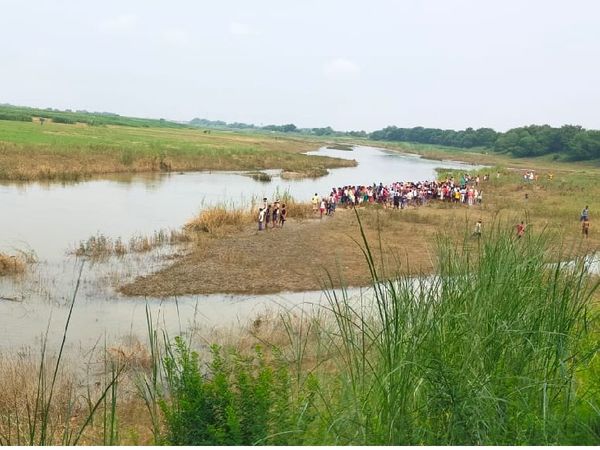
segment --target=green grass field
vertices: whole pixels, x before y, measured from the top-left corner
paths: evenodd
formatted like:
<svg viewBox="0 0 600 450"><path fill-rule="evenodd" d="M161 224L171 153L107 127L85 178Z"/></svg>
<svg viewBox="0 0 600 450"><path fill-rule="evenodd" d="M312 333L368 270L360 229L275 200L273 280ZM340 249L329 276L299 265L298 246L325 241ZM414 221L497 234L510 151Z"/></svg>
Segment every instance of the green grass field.
<svg viewBox="0 0 600 450"><path fill-rule="evenodd" d="M298 172L353 165L352 161L323 157L309 157L301 152L315 149L324 143L315 140L260 134L241 133L187 128L108 126L91 126L84 124L65 124L46 121L43 125L38 122L0 121L0 179L11 180L60 179L76 179L95 174L165 170L255 170L280 168Z"/></svg>

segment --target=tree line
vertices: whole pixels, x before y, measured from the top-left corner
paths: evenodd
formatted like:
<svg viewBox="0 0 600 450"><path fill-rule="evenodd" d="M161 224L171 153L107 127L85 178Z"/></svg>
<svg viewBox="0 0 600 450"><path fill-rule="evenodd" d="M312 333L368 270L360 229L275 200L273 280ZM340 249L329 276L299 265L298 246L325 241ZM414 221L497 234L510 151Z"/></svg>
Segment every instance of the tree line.
<svg viewBox="0 0 600 450"><path fill-rule="evenodd" d="M477 129L469 128L457 131L418 127L410 128L400 128L392 126L369 133L369 139L377 140L412 142L466 148L481 147L488 148L496 152L510 154L516 157L533 157L553 154L555 159L576 160L600 159L600 130L587 130L580 126L566 125L558 128L547 125L532 125L511 129L503 133L497 132L490 128L481 128Z"/></svg>
<svg viewBox="0 0 600 450"><path fill-rule="evenodd" d="M562 159L571 161L600 159L600 130L587 130L577 125L565 125L559 128L546 125L532 125L510 129L505 132L498 132L491 128L486 128L455 130L419 127L405 128L391 126L368 133L364 131L336 131L332 127L314 128L299 128L294 124L258 126L241 123L228 123L221 121L212 121L204 119L195 119L189 123L196 126L215 127L227 129L251 129L287 133L296 133L319 136L363 138L378 141L409 142L463 148L484 148L495 152L509 154L515 157L534 157L552 154L554 159Z"/></svg>

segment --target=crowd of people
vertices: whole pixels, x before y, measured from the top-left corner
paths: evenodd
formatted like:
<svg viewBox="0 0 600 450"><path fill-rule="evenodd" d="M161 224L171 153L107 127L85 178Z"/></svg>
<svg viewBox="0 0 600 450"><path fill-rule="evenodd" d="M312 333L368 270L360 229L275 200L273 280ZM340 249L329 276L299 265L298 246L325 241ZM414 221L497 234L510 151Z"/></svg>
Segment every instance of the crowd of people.
<svg viewBox="0 0 600 450"><path fill-rule="evenodd" d="M316 192L311 200L313 212L322 218L324 215L333 216L338 205L345 208L358 206L362 204L379 204L386 208L404 209L409 206L417 207L433 201L446 202L471 206L482 204L483 198L482 183L489 181L489 173L482 176L464 174L457 180L453 177L448 177L444 180L438 181L404 182L394 182L388 185L382 183L369 185L348 185L341 187L333 187L328 196L321 196ZM258 223L259 231L277 227L283 227L287 218L287 212L286 205L277 200L272 205L264 197L262 207L259 208ZM581 213L580 218L583 236L587 238L589 234L589 209L587 205ZM521 238L525 233L526 226L523 221L516 225L516 238ZM538 179L533 171L527 171L523 178L529 182ZM474 235L480 236L482 231L482 222L480 218L475 226Z"/></svg>
<svg viewBox="0 0 600 450"><path fill-rule="evenodd" d="M442 181L402 182L396 182L386 185L382 183L370 185L349 185L332 189L328 196L320 197L316 192L312 199L313 211L320 213L321 218L324 215L333 215L337 206L345 207L358 206L362 204L375 203L380 204L385 207L403 209L409 206L419 206L424 205L431 201L443 201L460 204L466 204L470 206L481 204L483 200L483 192L481 183L489 180L488 173L482 177L465 174L458 180L451 176Z"/></svg>

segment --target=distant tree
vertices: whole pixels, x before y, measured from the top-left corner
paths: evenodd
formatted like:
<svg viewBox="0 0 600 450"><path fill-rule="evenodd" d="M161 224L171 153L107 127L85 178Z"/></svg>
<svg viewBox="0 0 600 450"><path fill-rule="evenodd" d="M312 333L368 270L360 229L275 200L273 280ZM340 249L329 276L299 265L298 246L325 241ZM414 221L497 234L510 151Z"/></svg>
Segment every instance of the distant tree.
<svg viewBox="0 0 600 450"><path fill-rule="evenodd" d="M324 128L312 128L312 134L319 136L330 135L334 134L334 130L329 126L328 126Z"/></svg>
<svg viewBox="0 0 600 450"><path fill-rule="evenodd" d="M296 125L292 124L287 124L282 126L282 131L285 132L293 132L297 130L297 129Z"/></svg>

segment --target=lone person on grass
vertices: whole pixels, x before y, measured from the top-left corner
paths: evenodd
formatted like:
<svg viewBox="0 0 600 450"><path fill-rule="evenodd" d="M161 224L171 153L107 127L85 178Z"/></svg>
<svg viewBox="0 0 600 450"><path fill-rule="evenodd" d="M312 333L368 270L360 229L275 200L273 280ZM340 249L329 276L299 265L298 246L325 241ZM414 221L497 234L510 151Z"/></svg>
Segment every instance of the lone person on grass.
<svg viewBox="0 0 600 450"><path fill-rule="evenodd" d="M582 211L580 217L580 221L584 221L589 220L589 208L587 204L584 209Z"/></svg>
<svg viewBox="0 0 600 450"><path fill-rule="evenodd" d="M482 219L480 219L476 222L473 236L476 237L481 237L482 231Z"/></svg>
<svg viewBox="0 0 600 450"><path fill-rule="evenodd" d="M517 238L519 239L524 236L525 230L525 225L523 221L521 221L517 226Z"/></svg>
<svg viewBox="0 0 600 450"><path fill-rule="evenodd" d="M590 223L588 219L586 217L586 219L582 221L582 235L586 238L588 238L589 232Z"/></svg>

